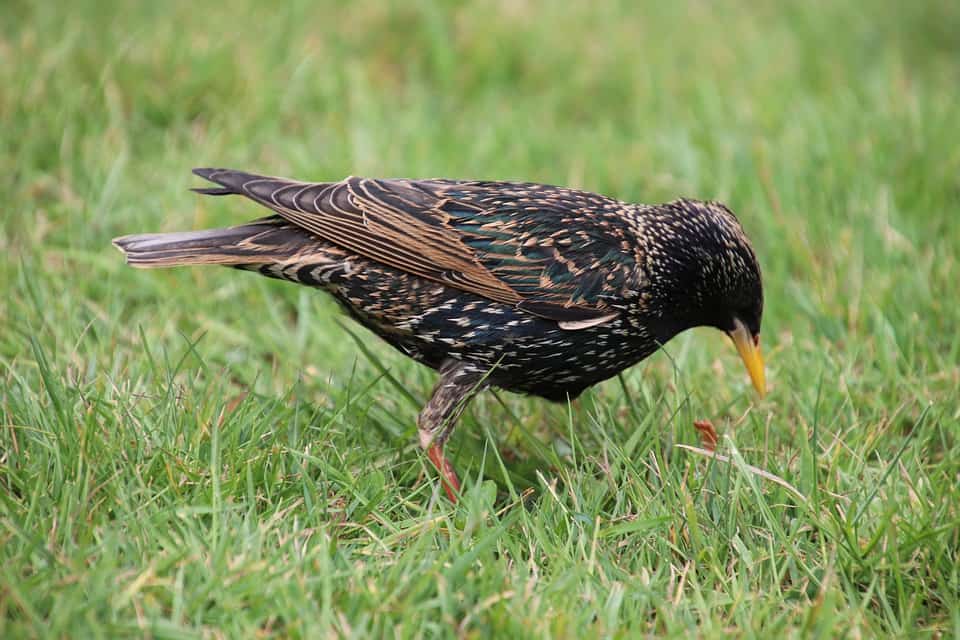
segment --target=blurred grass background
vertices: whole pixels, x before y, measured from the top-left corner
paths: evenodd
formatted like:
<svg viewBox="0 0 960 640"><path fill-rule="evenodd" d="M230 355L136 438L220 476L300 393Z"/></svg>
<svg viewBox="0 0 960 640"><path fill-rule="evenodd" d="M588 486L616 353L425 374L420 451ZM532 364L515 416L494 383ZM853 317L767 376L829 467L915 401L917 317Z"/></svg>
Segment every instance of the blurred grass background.
<svg viewBox="0 0 960 640"><path fill-rule="evenodd" d="M960 245L960 5L954 2L432 2L146 3L81 1L66 5L8 0L0 8L0 546L0 637L489 636L555 637L632 635L960 636L960 314L957 303ZM566 408L500 393L478 398L449 446L468 485L462 505L450 507L414 445L414 415L435 377L348 324L322 294L223 269L134 272L108 244L118 234L232 224L262 213L248 202L201 199L189 192L192 166L226 166L320 181L358 175L522 179L570 185L644 203L684 196L723 199L737 212L757 247L766 283L764 337L771 394L757 402L729 343L710 330L689 331L660 354ZM732 463L711 462L674 446L699 442L692 420L712 418ZM747 463L781 476L805 498L750 473Z"/></svg>

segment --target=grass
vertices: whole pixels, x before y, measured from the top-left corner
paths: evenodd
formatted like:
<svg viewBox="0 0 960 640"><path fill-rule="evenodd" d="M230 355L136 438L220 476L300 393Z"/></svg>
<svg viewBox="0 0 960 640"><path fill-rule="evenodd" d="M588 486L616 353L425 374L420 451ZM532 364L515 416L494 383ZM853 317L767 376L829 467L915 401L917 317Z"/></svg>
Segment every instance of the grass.
<svg viewBox="0 0 960 640"><path fill-rule="evenodd" d="M0 438L0 637L624 637L633 636L960 637L960 307L957 303L960 187L960 6L952 2L566 3L488 2L285 3L75 3L72 8L15 0L0 11ZM252 204L194 197L190 167L221 165L314 179L367 175L519 178L574 185L635 201L656 202L684 195L725 200L740 214L763 264L767 302L763 333L772 393L757 401L731 346L715 332L698 329L568 408L502 393L476 399L449 447L466 482L463 503L452 507L415 445L414 418L435 377L344 321L324 295L225 269L134 272L108 244L118 234L230 224L259 214ZM716 423L726 461L705 459L677 445L699 445L694 419ZM754 474L749 465L775 474L803 496Z"/></svg>

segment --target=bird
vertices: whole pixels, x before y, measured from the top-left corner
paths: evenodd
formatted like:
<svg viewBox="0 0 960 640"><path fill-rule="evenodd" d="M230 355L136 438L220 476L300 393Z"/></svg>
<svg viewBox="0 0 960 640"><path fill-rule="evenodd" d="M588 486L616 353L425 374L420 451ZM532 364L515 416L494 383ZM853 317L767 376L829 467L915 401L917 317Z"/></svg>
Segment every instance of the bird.
<svg viewBox="0 0 960 640"><path fill-rule="evenodd" d="M760 341L763 298L761 271L752 245L736 215L721 202L682 198L656 205L636 204L585 191L536 183L445 179L382 179L351 176L337 182L308 182L226 169L196 168L193 173L218 186L192 189L208 196L242 195L273 213L239 226L195 231L128 235L112 240L134 268L156 268L189 265L223 265L323 290L332 295L349 316L400 352L438 372L440 378L416 419L419 443L438 472L446 494L454 504L460 494L460 481L443 448L470 399L490 387L561 402L573 401L588 388L647 358L679 333L701 325L723 330L732 340L760 397L766 392Z"/></svg>

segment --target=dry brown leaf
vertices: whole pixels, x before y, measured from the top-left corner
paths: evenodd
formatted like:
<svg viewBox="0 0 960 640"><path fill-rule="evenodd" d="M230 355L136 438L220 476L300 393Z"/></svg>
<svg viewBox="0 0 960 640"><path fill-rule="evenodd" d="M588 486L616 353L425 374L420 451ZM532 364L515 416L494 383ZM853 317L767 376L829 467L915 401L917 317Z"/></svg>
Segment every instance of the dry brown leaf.
<svg viewBox="0 0 960 640"><path fill-rule="evenodd" d="M716 450L718 439L717 431L710 420L698 420L693 423L695 427L701 436L701 440L702 448L712 452Z"/></svg>

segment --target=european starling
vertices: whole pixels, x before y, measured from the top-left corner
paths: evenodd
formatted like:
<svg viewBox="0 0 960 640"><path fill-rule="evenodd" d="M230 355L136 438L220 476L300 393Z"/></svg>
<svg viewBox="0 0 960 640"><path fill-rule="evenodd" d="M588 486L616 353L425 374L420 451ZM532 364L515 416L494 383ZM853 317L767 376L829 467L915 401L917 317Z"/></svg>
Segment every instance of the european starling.
<svg viewBox="0 0 960 640"><path fill-rule="evenodd" d="M194 190L206 195L243 195L276 213L237 227L190 232L134 235L114 239L132 266L146 268L204 264L226 265L329 291L353 318L406 355L440 372L440 380L417 420L420 443L441 474L447 494L455 501L460 484L442 449L470 397L488 386L559 401L576 398L585 390L649 356L678 333L695 326L714 326L730 335L759 394L764 394L764 374L759 342L763 301L760 268L750 243L734 214L721 203L682 199L659 205L630 204L592 193L540 184L487 181L375 179L349 177L339 182L311 183L222 169L194 169L194 173L220 186Z"/></svg>

